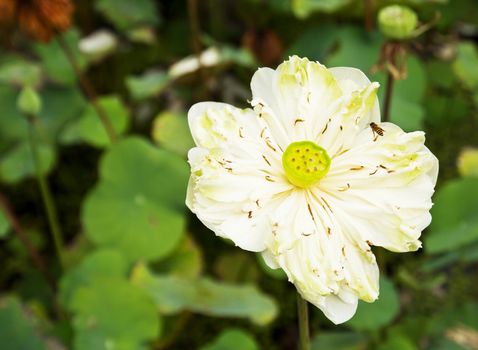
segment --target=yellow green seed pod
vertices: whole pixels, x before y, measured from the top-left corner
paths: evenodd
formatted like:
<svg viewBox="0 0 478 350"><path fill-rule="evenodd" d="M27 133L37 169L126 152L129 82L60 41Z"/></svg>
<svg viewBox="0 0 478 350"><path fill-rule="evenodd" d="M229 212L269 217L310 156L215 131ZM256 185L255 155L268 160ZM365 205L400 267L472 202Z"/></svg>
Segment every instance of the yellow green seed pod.
<svg viewBox="0 0 478 350"><path fill-rule="evenodd" d="M411 9L409 7L397 5L390 5L392 6L387 6L381 9L378 15L378 19L379 27L383 34L391 39L402 40L411 38L415 36L416 29L418 22L417 14Z"/></svg>
<svg viewBox="0 0 478 350"><path fill-rule="evenodd" d="M306 188L314 184L326 175L329 170L331 164L331 160L325 149L317 145L311 141L304 141L294 142L289 145L283 154L282 158L282 162L287 179L296 186L302 188Z"/></svg>

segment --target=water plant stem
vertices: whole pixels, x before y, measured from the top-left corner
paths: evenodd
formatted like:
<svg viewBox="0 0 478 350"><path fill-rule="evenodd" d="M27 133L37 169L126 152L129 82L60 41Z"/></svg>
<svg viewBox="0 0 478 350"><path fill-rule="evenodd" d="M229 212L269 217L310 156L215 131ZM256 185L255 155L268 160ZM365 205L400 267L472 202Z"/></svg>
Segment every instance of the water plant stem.
<svg viewBox="0 0 478 350"><path fill-rule="evenodd" d="M200 38L200 29L199 22L198 7L197 0L188 0L187 4L188 6L188 11L189 19L191 30L191 36L193 49L198 59L199 59L202 50Z"/></svg>
<svg viewBox="0 0 478 350"><path fill-rule="evenodd" d="M299 293L297 293L297 307L298 311L299 333L299 350L310 350L309 322L308 313L308 302L303 299Z"/></svg>
<svg viewBox="0 0 478 350"><path fill-rule="evenodd" d="M54 201L47 181L42 171L37 142L35 135L35 116L28 116L29 126L29 132L30 144L36 175L40 190L42 199L44 204L56 252L61 267L64 271L65 265L65 260L63 250L63 236L61 230Z"/></svg>
<svg viewBox="0 0 478 350"><path fill-rule="evenodd" d="M386 91L385 94L384 106L382 115L383 115L382 121L384 122L388 122L389 120L391 106L393 91L394 81L395 79L393 75L389 70L387 73Z"/></svg>
<svg viewBox="0 0 478 350"><path fill-rule="evenodd" d="M207 98L208 93L207 90L208 76L207 71L204 66L201 57L202 52L201 37L200 21L199 17L198 0L188 0L187 3L189 22L191 30L191 38L193 50L197 60L199 64L198 75L203 83L205 88L203 98Z"/></svg>
<svg viewBox="0 0 478 350"><path fill-rule="evenodd" d="M70 64L74 71L81 88L91 104L95 110L111 142L114 143L117 139L117 135L109 118L106 112L99 103L96 92L87 76L81 71L81 68L73 52L64 38L61 33L57 33L56 39Z"/></svg>
<svg viewBox="0 0 478 350"><path fill-rule="evenodd" d="M374 27L373 10L372 0L365 0L363 1L364 7L364 13L365 23L364 21L366 31L368 32L372 32Z"/></svg>
<svg viewBox="0 0 478 350"><path fill-rule="evenodd" d="M36 249L29 237L26 233L22 226L20 221L15 214L8 200L4 195L0 193L0 208L3 212L7 220L13 229L13 231L25 248L27 252L30 256L34 264L43 276L45 279L52 292L55 292L56 286L54 280L49 273L46 267L45 262L40 254Z"/></svg>

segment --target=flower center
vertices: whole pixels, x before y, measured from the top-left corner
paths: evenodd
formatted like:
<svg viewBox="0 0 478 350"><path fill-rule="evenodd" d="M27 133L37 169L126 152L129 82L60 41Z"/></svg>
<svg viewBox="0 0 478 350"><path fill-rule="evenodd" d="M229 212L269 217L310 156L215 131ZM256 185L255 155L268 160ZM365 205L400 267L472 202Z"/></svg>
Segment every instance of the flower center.
<svg viewBox="0 0 478 350"><path fill-rule="evenodd" d="M321 179L326 175L330 168L331 160L325 149L310 141L292 142L284 152L282 158L282 162L287 179L296 186L303 188L309 187Z"/></svg>

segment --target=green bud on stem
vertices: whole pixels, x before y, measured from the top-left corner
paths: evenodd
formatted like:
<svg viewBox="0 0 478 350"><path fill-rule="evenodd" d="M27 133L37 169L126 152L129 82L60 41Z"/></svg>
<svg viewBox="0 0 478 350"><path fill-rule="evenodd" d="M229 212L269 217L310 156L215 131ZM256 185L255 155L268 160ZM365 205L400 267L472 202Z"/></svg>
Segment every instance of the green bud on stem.
<svg viewBox="0 0 478 350"><path fill-rule="evenodd" d="M41 110L42 106L42 102L40 97L38 93L33 88L29 86L25 86L21 91L18 97L17 102L17 108L23 113L29 116L35 116L39 114Z"/></svg>

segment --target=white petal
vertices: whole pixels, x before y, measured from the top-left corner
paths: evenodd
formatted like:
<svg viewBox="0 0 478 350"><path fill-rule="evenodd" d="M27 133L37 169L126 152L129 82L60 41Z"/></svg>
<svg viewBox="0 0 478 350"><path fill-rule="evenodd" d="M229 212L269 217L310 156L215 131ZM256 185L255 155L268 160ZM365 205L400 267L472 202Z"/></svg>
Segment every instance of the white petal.
<svg viewBox="0 0 478 350"><path fill-rule="evenodd" d="M283 150L292 142L291 140L290 129L283 119L281 112L280 102L276 99L278 97L275 93L275 83L277 79L277 75L276 71L269 68L259 68L252 77L251 84L252 95L253 99L252 103L256 108L259 114L268 124L275 138Z"/></svg>
<svg viewBox="0 0 478 350"><path fill-rule="evenodd" d="M280 268L279 264L277 263L273 254L268 250L264 250L262 253L262 257L265 263L269 268L274 269Z"/></svg>
<svg viewBox="0 0 478 350"><path fill-rule="evenodd" d="M221 134L218 130L220 126L214 124L212 120L205 117L206 112L209 110L223 110L236 109L228 104L216 102L201 102L194 105L189 109L188 116L189 127L193 138L196 144L201 147L211 148L221 141ZM227 120L224 117L223 123Z"/></svg>
<svg viewBox="0 0 478 350"><path fill-rule="evenodd" d="M354 298L353 302L345 302L339 297L335 295L329 295L324 298L322 305L317 305L324 313L326 317L330 319L334 324L340 324L345 322L352 318L355 313L357 309L358 303L358 298Z"/></svg>
<svg viewBox="0 0 478 350"><path fill-rule="evenodd" d="M340 98L342 93L333 76L324 66L317 62L313 62L293 56L287 61L281 64L275 71L270 69L259 69L252 79L251 86L253 97L252 105L259 111L270 125L276 139L284 140L283 145L285 147L291 142L305 140L314 140L319 127L335 113L339 110L341 102Z"/></svg>
<svg viewBox="0 0 478 350"><path fill-rule="evenodd" d="M310 140L322 146L332 156L340 152L354 142L355 137L372 122L378 122L380 118L378 100L376 96L378 84L370 82L363 72L350 68L334 68L329 70L318 62L313 62L293 56L287 61L280 65L275 71L270 69L259 69L253 77L251 85L253 96L252 104L269 125L274 136L284 150L293 141Z"/></svg>
<svg viewBox="0 0 478 350"><path fill-rule="evenodd" d="M329 69L339 83L344 93L348 94L355 90L363 88L371 84L371 82L367 76L360 70L355 68L349 67L334 67ZM369 123L373 122L377 123L380 122L380 111L378 98L376 98L376 102L374 106L370 112L370 114L367 118Z"/></svg>
<svg viewBox="0 0 478 350"><path fill-rule="evenodd" d="M269 260L273 259L286 273L289 279L296 287L305 299L322 309L327 316L337 323L343 322L352 316L356 306L357 297L371 302L378 297L378 269L373 255L368 245L364 241L359 244L350 236L354 233L347 225L343 225L334 215L322 198L316 198L314 194L306 190L297 190L289 195L271 216L274 227L274 233L268 245L268 249L272 255L267 256Z"/></svg>
<svg viewBox="0 0 478 350"><path fill-rule="evenodd" d="M438 167L438 160L424 145L424 136L422 132L406 133L391 123L382 123L383 136L378 135L369 128L362 132L351 149L333 159L330 171L319 185L320 189L327 193L326 197L336 209L336 215L340 220L349 222L351 229L356 231L356 237L373 245L378 245L397 252L412 251L418 249L421 245L419 238L423 229L430 223L431 217L429 211L432 205L431 199L434 189Z"/></svg>
<svg viewBox="0 0 478 350"><path fill-rule="evenodd" d="M371 82L367 76L360 70L356 68L350 67L333 67L329 69L336 79L337 81L342 82L350 81L354 83L357 87L361 88L366 86L370 84ZM355 90L355 87L352 89Z"/></svg>
<svg viewBox="0 0 478 350"><path fill-rule="evenodd" d="M189 159L192 173L188 188L186 203L204 224L219 236L230 239L237 245L245 250L258 251L264 250L271 229L265 214L273 204L276 196L293 188L285 178L282 168L280 150L263 121L251 110L241 110L225 104L204 102L194 105L190 110L188 116L192 135L198 147L189 151Z"/></svg>

